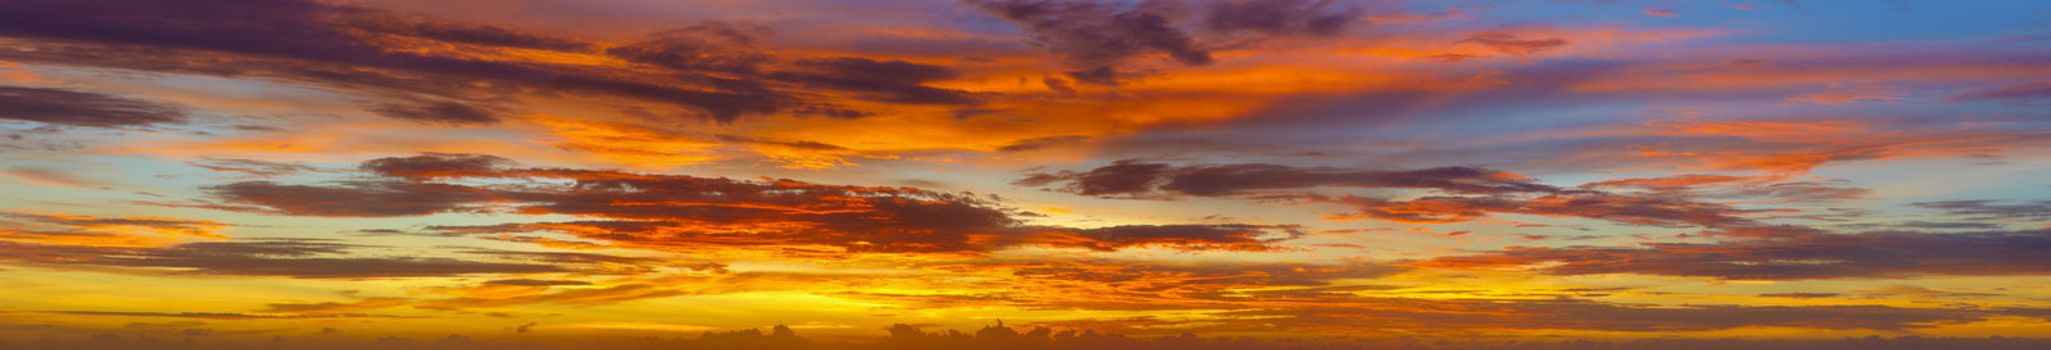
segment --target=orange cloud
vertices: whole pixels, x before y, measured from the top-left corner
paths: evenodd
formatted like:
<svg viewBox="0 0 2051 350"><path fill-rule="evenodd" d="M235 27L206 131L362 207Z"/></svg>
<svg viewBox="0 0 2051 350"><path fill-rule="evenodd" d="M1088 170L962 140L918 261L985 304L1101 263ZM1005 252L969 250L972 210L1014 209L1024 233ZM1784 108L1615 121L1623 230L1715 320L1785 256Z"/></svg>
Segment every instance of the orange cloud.
<svg viewBox="0 0 2051 350"><path fill-rule="evenodd" d="M102 247L156 247L193 240L221 240L229 237L218 232L230 229L231 225L212 221L154 217L100 217L66 214L37 214L16 212L0 214L11 221L0 225L0 241L56 245Z"/></svg>

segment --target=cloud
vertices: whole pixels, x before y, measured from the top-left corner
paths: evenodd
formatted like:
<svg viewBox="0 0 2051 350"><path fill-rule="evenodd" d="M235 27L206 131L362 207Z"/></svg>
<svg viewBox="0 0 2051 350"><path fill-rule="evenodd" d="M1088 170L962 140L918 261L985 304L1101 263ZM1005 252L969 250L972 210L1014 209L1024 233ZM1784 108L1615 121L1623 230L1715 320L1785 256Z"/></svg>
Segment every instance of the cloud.
<svg viewBox="0 0 2051 350"><path fill-rule="evenodd" d="M899 323L877 331L875 339L822 341L801 336L802 325L722 330L712 327L667 323L598 323L564 324L556 327L572 328L688 332L697 336L633 337L629 339L582 338L575 340L539 339L523 334L518 330L539 323L525 322L504 336L434 336L438 342L393 336L334 339L331 331L318 337L299 335L237 339L156 340L149 335L65 328L75 333L34 343L43 345L82 350L131 349L139 345L168 350L203 349L255 349L275 346L273 342L313 348L388 349L416 349L426 347L455 350L555 350L586 349L596 342L617 350L704 349L820 350L833 349L878 350L982 349L1107 350L1267 349L1318 350L1384 350L1409 349L1460 350L1558 350L1595 348L1618 350L1700 350L1715 349L1800 350L1835 349L1890 350L1958 349L2018 350L2043 348L2051 341L2022 337L1969 338L1922 336L1774 339L1670 337L1619 339L1531 340L1457 335L1392 337L1261 338L1229 335L1201 336L1196 333L1168 334L1110 332L1096 328L1149 325L1171 325L1175 322L1152 317L1127 320L1096 320L1038 323L1029 325L991 324L969 331Z"/></svg>
<svg viewBox="0 0 2051 350"><path fill-rule="evenodd" d="M1868 298L1899 298L1919 300L1948 299L1974 299L2003 296L2003 294L1993 293L1964 292L1940 290L1914 286L1898 285L1871 290L1861 291L1857 295Z"/></svg>
<svg viewBox="0 0 2051 350"><path fill-rule="evenodd" d="M1797 292L1793 293L1772 293L1758 294L1762 297L1782 298L1803 299L1807 299L1830 298L1842 295L1841 293L1827 293L1805 292Z"/></svg>
<svg viewBox="0 0 2051 350"><path fill-rule="evenodd" d="M1303 233L1292 227L1282 227L1247 225L1126 225L1078 230L1062 236L1033 238L1036 243L1067 247L1082 247L1095 250L1110 251L1126 248L1152 246L1165 246L1191 250L1269 251L1274 249L1269 243L1302 237Z"/></svg>
<svg viewBox="0 0 2051 350"><path fill-rule="evenodd" d="M0 169L0 175L31 183L52 186L60 186L94 188L110 188L111 184L53 169L30 167L12 167L10 168Z"/></svg>
<svg viewBox="0 0 2051 350"><path fill-rule="evenodd" d="M497 123L501 118L495 112L481 107L463 103L447 101L420 101L422 102L385 104L371 108L370 110L384 116L397 119L429 123L455 125L476 125Z"/></svg>
<svg viewBox="0 0 2051 350"><path fill-rule="evenodd" d="M1825 203L1861 199L1871 192L1867 189L1847 186L1848 181L1823 179L1816 180L1790 181L1783 176L1743 176L1687 174L1652 178L1630 178L1598 181L1584 184L1578 188L1612 190L1644 190L1666 195L1697 197L1742 199L1773 203Z"/></svg>
<svg viewBox="0 0 2051 350"><path fill-rule="evenodd" d="M1902 99L1896 96L1901 94L1893 88L1885 85L1865 84L1844 84L1834 83L1829 85L1825 91L1786 98L1783 102L1788 103L1799 102L1820 105L1838 105L1866 101L1898 102Z"/></svg>
<svg viewBox="0 0 2051 350"><path fill-rule="evenodd" d="M1060 184L1063 191L1092 196L1156 196L1163 195L1222 196L1258 193L1262 191L1306 189L1322 187L1390 188L1430 189L1453 193L1502 193L1559 191L1560 189L1532 182L1514 173L1471 167L1446 167L1416 170L1365 170L1334 168L1309 168L1270 164L1238 164L1181 166L1128 159L1084 172L1065 171L1033 174L1013 183L1024 186L1044 186Z"/></svg>
<svg viewBox="0 0 2051 350"><path fill-rule="evenodd" d="M1575 171L1595 168L1637 171L1656 169L1678 169L1680 174L1710 171L1750 172L1755 179L1792 180L1819 167L1852 163L1877 163L1913 159L1970 159L2038 149L2047 145L2046 133L2031 121L1995 117L1969 122L1930 116L1877 116L1855 120L1806 117L1743 119L1668 119L1623 126L1611 125L1550 131L1578 136L1567 139L1540 137L1548 141L1514 141L1477 146L1500 166ZM1407 155L1414 158L1474 153L1477 149L1446 149Z"/></svg>
<svg viewBox="0 0 2051 350"><path fill-rule="evenodd" d="M556 232L635 247L662 249L777 249L804 247L829 247L848 252L901 253L979 253L1010 246L1037 245L1101 250L1140 247L1187 249L1266 250L1278 238L1293 238L1295 234L1271 234L1288 228L1244 225L1133 226L1087 229L1026 225L1015 217L1022 214L975 194L939 192L912 188L826 185L779 179L747 180L555 168L517 168L507 159L484 155L426 154L420 156L376 159L364 162L360 168L378 177L314 185L294 185L252 180L205 188L223 203L197 206L303 216L344 217L414 216L457 212L472 213L559 214L596 219L565 222L436 227L449 234L493 234L527 232ZM534 184L518 186L465 183L472 180L526 180Z"/></svg>
<svg viewBox="0 0 2051 350"><path fill-rule="evenodd" d="M228 203L256 206L249 210L293 215L335 217L382 217L423 215L458 211L477 210L469 204L494 200L493 193L480 189L447 184L381 181L349 181L337 186L284 185L268 181L250 181L207 187L206 191Z"/></svg>
<svg viewBox="0 0 2051 350"><path fill-rule="evenodd" d="M750 78L745 80L710 76L700 78L742 90L768 92L777 84L791 84L806 90L835 90L860 96L866 100L894 103L943 105L975 104L978 100L964 91L929 87L926 83L956 78L961 73L949 67L895 60L886 61L855 57L818 57L786 59L753 47L762 38L773 32L767 27L725 22L707 22L651 35L639 42L606 49L607 54L632 61L686 71L698 71L720 76Z"/></svg>
<svg viewBox="0 0 2051 350"><path fill-rule="evenodd" d="M2006 101L2021 102L2038 102L2051 100L2051 83L2038 82L2011 85L2007 86L1969 91L1947 98L1948 102Z"/></svg>
<svg viewBox="0 0 2051 350"><path fill-rule="evenodd" d="M219 233L233 226L215 221L141 216L117 217L100 217L65 214L44 214L13 212L0 212L0 232L0 242L80 246L154 247L185 241L227 239L226 235Z"/></svg>
<svg viewBox="0 0 2051 350"><path fill-rule="evenodd" d="M426 153L417 156L382 158L365 161L359 166L361 170L381 176L417 180L448 178L490 176L503 169L513 166L517 163L507 158L487 155L439 153Z"/></svg>
<svg viewBox="0 0 2051 350"><path fill-rule="evenodd" d="M1272 37L1295 36L1322 37L1336 35L1362 21L1365 13L1363 7L1316 0L1240 0L1205 2L1195 6L1178 1L1115 2L1070 0L971 0L965 2L989 14L1022 27L1030 37L1030 42L1060 56L1072 69L1065 73L1075 81L1098 85L1113 85L1136 73L1129 63L1142 56L1161 55L1176 63L1186 66L1208 65L1214 61L1213 51L1219 48L1246 47ZM1066 84L1048 79L1047 86L1058 91L1066 91Z"/></svg>
<svg viewBox="0 0 2051 350"><path fill-rule="evenodd" d="M1742 280L1784 280L1862 278L1908 278L1920 276L2008 276L2051 275L2051 231L1992 231L1957 233L1881 232L1846 234L1810 232L1785 232L1771 237L1738 239L1712 243L1646 243L1639 247L1517 247L1476 255L1435 258L1415 264L1422 268L1519 268L1552 275L1637 274L1705 277Z"/></svg>
<svg viewBox="0 0 2051 350"><path fill-rule="evenodd" d="M9 86L0 86L0 119L27 121L57 125L93 127L123 127L178 123L186 121L185 110L179 106L127 97L65 89Z"/></svg>
<svg viewBox="0 0 2051 350"><path fill-rule="evenodd" d="M466 97L449 93L476 89L436 89L449 79L494 81L553 91L618 96L690 108L718 120L730 120L746 115L767 113L782 109L788 98L756 92L693 88L678 81L647 81L600 72L578 71L440 55L418 50L393 50L387 47L450 40L468 44L534 42L539 34L485 33L503 28L454 24L430 25L427 18L353 6L311 1L289 0L250 5L225 1L204 1L171 5L142 1L82 2L21 1L0 7L1 35L107 45L69 50L71 46L51 45L50 51L23 58L36 61L73 59L68 55L104 57L115 53L90 51L141 48L199 50L237 55L208 61L186 60L177 53L52 62L56 63L131 67L144 70L186 70L223 75L268 75L354 87L366 86L455 99ZM406 34L423 35L410 37L424 41L382 40Z"/></svg>
<svg viewBox="0 0 2051 350"><path fill-rule="evenodd" d="M1487 47L1503 54L1519 57L1527 57L1568 45L1568 41L1561 38L1527 39L1515 33L1500 31L1485 31L1471 34L1455 43L1471 43Z"/></svg>
<svg viewBox="0 0 2051 350"><path fill-rule="evenodd" d="M1411 223L1448 223L1469 221L1495 214L1519 214L1544 216L1589 218L1634 225L1673 227L1699 226L1704 227L1719 227L1754 224L1754 220L1743 216L1756 212L1721 204L1692 201L1681 198L1594 193L1590 194L1568 194L1531 197L1486 196L1482 197L1429 196L1406 200L1393 200L1354 196L1331 198L1311 197L1316 200L1351 206L1357 212L1328 216L1339 220L1369 218Z"/></svg>
<svg viewBox="0 0 2051 350"><path fill-rule="evenodd" d="M851 288L836 295L853 298L886 301L909 308L1012 306L1033 309L1142 310L1240 309L1271 303L1319 302L1311 299L1342 296L1354 291L1392 288L1379 285L1360 285L1352 281L1388 276L1407 271L1403 267L1354 261L1290 262L1230 262L1186 263L1100 259L1041 259L1016 261L951 261L930 263L931 267L943 271L979 271L989 273L997 279L989 282L1004 288L979 288L970 293L938 293L900 294L880 292L864 288Z"/></svg>
<svg viewBox="0 0 2051 350"><path fill-rule="evenodd" d="M359 9L343 15L347 18L340 20L351 26L394 35L423 38L444 42L506 47L573 52L582 52L594 49L591 43L565 37L558 34L541 33L490 25L455 23L443 19L410 14L369 11Z"/></svg>
<svg viewBox="0 0 2051 350"><path fill-rule="evenodd" d="M218 172L242 173L251 178L268 178L292 175L308 172L317 172L322 170L321 168L293 162L280 162L246 159L220 158L205 158L200 160L185 162L186 165Z"/></svg>
<svg viewBox="0 0 2051 350"><path fill-rule="evenodd" d="M150 317L181 318L222 320L277 319L321 319L344 318L363 318L390 317L386 316L359 314L300 314L278 315L242 313L210 312L145 312L123 311L48 311L44 313L84 316Z"/></svg>
<svg viewBox="0 0 2051 350"><path fill-rule="evenodd" d="M1947 215L1960 216L1983 220L1999 220L2003 219L2018 220L2040 220L2051 219L2051 200L2040 200L2014 204L2002 204L1994 200L1951 200L1947 201L1918 202L1910 204L1916 207L1941 211Z"/></svg>
<svg viewBox="0 0 2051 350"><path fill-rule="evenodd" d="M781 81L796 83L809 87L839 90L863 96L868 100L896 103L946 105L968 105L977 103L976 98L964 91L929 87L926 83L956 78L961 74L952 68L902 61L886 61L849 57L807 59L791 62L788 69L771 73L770 77Z"/></svg>
<svg viewBox="0 0 2051 350"><path fill-rule="evenodd" d="M590 285L591 283L587 281L561 280L512 279L507 279L505 280L495 280L483 282L487 285L535 286L567 286Z"/></svg>
<svg viewBox="0 0 2051 350"><path fill-rule="evenodd" d="M0 261L51 266L91 266L135 268L181 274L255 276L346 279L456 276L478 274L511 274L559 272L610 273L599 264L552 261L542 265L538 259L508 259L506 255L472 254L476 256L498 257L500 261L463 260L449 257L368 257L353 255L355 251L382 247L303 239L273 239L269 240L252 240L193 242L161 247L122 247L20 243L0 241Z"/></svg>
<svg viewBox="0 0 2051 350"><path fill-rule="evenodd" d="M1458 223L1498 214L1589 218L1633 225L1672 227L1730 227L1756 224L1755 214L1799 212L1792 209L1748 209L1732 203L1699 200L1708 196L1759 200L1765 203L1824 202L1856 198L1867 193L1864 189L1835 186L1836 182L1791 181L1778 183L1767 179L1710 176L1600 181L1573 188L1554 187L1514 173L1475 167L1445 167L1415 170L1369 170L1288 166L1269 164L1176 165L1135 160L1123 160L1087 171L1036 172L1012 183L1020 186L1052 187L1059 191L1109 198L1168 198L1176 196L1233 197L1261 200L1336 204L1351 208L1353 212L1328 215L1331 220L1372 219L1406 223ZM1351 194L1327 194L1307 191L1335 191L1349 188L1433 190L1434 194L1406 199L1377 198ZM1649 189L1653 192L1605 192L1619 189ZM1707 184L1721 186L1713 190L1706 189Z"/></svg>
<svg viewBox="0 0 2051 350"><path fill-rule="evenodd" d="M28 39L38 50L0 52L13 61L119 68L149 71L303 81L360 93L381 100L369 111L394 118L446 125L487 125L503 119L504 105L523 94L621 99L681 108L676 114L700 116L727 123L748 116L821 110L840 97L820 92L832 91L853 99L885 103L962 105L979 103L969 92L923 85L959 76L952 68L920 63L830 55L771 53L753 48L754 37L767 34L767 29L713 21L653 35L644 41L618 45L528 30L456 22L441 18L375 9L355 5L305 0L272 1L256 5L206 0L172 6L142 1L124 0L107 2L23 2L0 5L0 36ZM618 60L613 63L563 62L559 58ZM863 111L838 111L834 116L864 115ZM75 118L75 122L109 123Z"/></svg>
<svg viewBox="0 0 2051 350"><path fill-rule="evenodd" d="M267 304L260 312L268 314L301 315L341 314L356 313L363 311L387 308L406 305L407 300L399 298L362 298L357 300L346 302L290 303L277 303Z"/></svg>
<svg viewBox="0 0 2051 350"><path fill-rule="evenodd" d="M1020 25L1031 35L1034 42L1086 69L1108 68L1136 56L1152 53L1165 54L1177 62L1187 65L1203 65L1213 61L1209 51L1200 48L1190 35L1172 26L1165 12L1170 4L1163 2L1132 5L1078 1L978 0L969 2L984 11Z"/></svg>
<svg viewBox="0 0 2051 350"><path fill-rule="evenodd" d="M1056 136L1042 137L1020 140L1011 144L998 148L998 152L1027 152L1074 145L1081 144L1090 141L1092 137L1077 135L1065 135L1063 136Z"/></svg>
<svg viewBox="0 0 2051 350"><path fill-rule="evenodd" d="M1365 12L1361 7L1340 5L1333 1L1305 0L1230 0L1224 1L1207 2L1203 25L1205 29L1213 31L1251 31L1269 34L1293 34L1323 36L1335 35L1351 26L1361 22Z"/></svg>
<svg viewBox="0 0 2051 350"><path fill-rule="evenodd" d="M756 25L713 21L701 23L651 34L636 42L606 49L606 54L637 62L685 70L744 74L759 71L769 57L752 46L761 38L771 33L770 28Z"/></svg>
<svg viewBox="0 0 2051 350"><path fill-rule="evenodd" d="M1936 230L1955 229L1992 230L2003 228L2004 225L1994 223L1976 222L1934 221L1914 220L1898 224L1895 226L1914 229L1932 229Z"/></svg>
<svg viewBox="0 0 2051 350"><path fill-rule="evenodd" d="M202 242L185 244L164 249L134 252L129 256L106 257L88 263L110 266L170 268L193 273L227 275L282 276L301 278L363 278L448 276L474 274L563 272L569 268L550 265L467 261L441 257L395 258L325 257L345 252L358 246L314 241L255 241L251 242Z"/></svg>
<svg viewBox="0 0 2051 350"><path fill-rule="evenodd" d="M1384 300L1392 305L1354 308L1319 308L1235 311L1222 314L1252 318L1276 318L1257 322L1270 322L1277 328L1301 331L1338 330L1350 325L1387 323L1422 324L1429 328L1456 329L1590 330L1636 332L1668 332L1701 331L1763 326L1793 327L1840 330L1908 330L1942 322L1968 322L2009 315L2029 315L2031 311L2023 310L1918 309L1877 306L1774 306L1688 305L1667 307L1596 302L1572 299L1520 301L1457 300L1444 301ZM1499 316L1493 317L1475 317L1477 311Z"/></svg>

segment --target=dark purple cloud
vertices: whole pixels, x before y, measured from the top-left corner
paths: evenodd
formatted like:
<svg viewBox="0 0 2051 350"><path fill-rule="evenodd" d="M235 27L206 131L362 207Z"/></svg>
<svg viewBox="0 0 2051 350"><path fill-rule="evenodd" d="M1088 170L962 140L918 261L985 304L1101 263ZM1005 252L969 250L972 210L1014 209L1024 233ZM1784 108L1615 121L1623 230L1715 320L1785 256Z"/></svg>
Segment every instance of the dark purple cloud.
<svg viewBox="0 0 2051 350"><path fill-rule="evenodd" d="M1190 35L1172 26L1164 12L1171 10L1166 2L1151 2L1134 5L1089 1L1023 0L977 0L969 3L1004 20L1019 24L1031 35L1034 42L1083 67L1092 68L1113 66L1131 57L1153 53L1163 54L1182 64L1199 65L1211 63L1212 58L1207 50L1201 49Z"/></svg>
<svg viewBox="0 0 2051 350"><path fill-rule="evenodd" d="M1230 32L1237 31L1250 31L1274 35L1295 34L1322 36L1334 35L1360 22L1364 12L1361 7L1330 0L1226 0L1207 2L1203 25L1206 30Z"/></svg>
<svg viewBox="0 0 2051 350"><path fill-rule="evenodd" d="M743 25L709 22L655 35L646 41L590 52L600 45L581 39L506 27L471 24L337 3L302 0L286 0L255 3L209 0L173 4L132 0L61 1L30 0L0 3L0 37L30 38L38 50L0 52L0 57L30 62L200 74L297 80L356 89L388 100L370 110L394 118L455 125L489 124L502 118L496 107L515 94L534 93L623 98L671 105L720 122L748 116L818 109L818 90L830 90L879 103L972 105L977 100L963 91L929 87L922 84L957 76L952 68L927 64L848 57L767 54L752 47L752 38L767 32ZM393 38L488 48L519 48L611 55L645 66L625 69L477 59L398 47L418 43ZM494 83L493 87L479 88L478 82ZM857 110L832 115L862 115Z"/></svg>
<svg viewBox="0 0 2051 350"><path fill-rule="evenodd" d="M27 121L58 125L96 127L118 127L178 123L187 120L183 108L174 105L121 96L65 89L9 86L0 86L0 119Z"/></svg>
<svg viewBox="0 0 2051 350"><path fill-rule="evenodd" d="M1950 97L1946 101L1955 102L1998 101L2029 102L2038 102L2051 101L2051 83L2041 82L2032 82L1993 88L1974 90Z"/></svg>
<svg viewBox="0 0 2051 350"><path fill-rule="evenodd" d="M1062 191L1095 196L1145 196L1168 195L1215 196L1239 195L1276 190L1296 190L1329 187L1429 189L1462 194L1488 194L1562 191L1555 187L1531 182L1513 173L1470 167L1448 167L1414 170L1366 170L1335 168L1312 168L1270 164L1174 165L1136 160L1123 160L1085 172L1065 171L1033 174L1014 183L1025 186L1042 186L1059 185Z"/></svg>
<svg viewBox="0 0 2051 350"><path fill-rule="evenodd" d="M381 105L371 108L371 111L390 118L429 123L455 125L476 125L497 123L501 118L494 111L471 104L449 101L420 101L405 103L396 103Z"/></svg>

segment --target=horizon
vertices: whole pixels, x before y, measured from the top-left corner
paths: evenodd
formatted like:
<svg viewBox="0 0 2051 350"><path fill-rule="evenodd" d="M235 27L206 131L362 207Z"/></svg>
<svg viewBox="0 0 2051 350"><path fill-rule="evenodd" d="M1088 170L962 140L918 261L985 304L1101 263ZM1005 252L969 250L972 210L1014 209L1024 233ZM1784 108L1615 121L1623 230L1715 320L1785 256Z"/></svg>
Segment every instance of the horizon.
<svg viewBox="0 0 2051 350"><path fill-rule="evenodd" d="M0 0L0 349L468 348L1025 349L1798 349L2043 348L2051 342L2051 122L2051 2L1787 0L794 0L782 1L494 0Z"/></svg>

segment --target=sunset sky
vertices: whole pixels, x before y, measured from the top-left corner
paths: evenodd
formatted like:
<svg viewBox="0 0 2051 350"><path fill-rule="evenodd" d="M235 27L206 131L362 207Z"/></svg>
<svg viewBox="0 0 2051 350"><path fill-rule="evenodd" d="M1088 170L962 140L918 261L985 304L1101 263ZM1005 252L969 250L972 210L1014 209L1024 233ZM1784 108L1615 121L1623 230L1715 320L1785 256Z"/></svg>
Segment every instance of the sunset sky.
<svg viewBox="0 0 2051 350"><path fill-rule="evenodd" d="M676 337L786 325L808 339L861 342L886 337L891 325L971 331L991 325L1155 337L1532 340L1943 338L2042 337L2051 332L2051 1L1583 0L1468 1L1332 0L862 0L452 0L276 1L0 0L0 347L80 342L343 343L388 338L552 341Z"/></svg>

